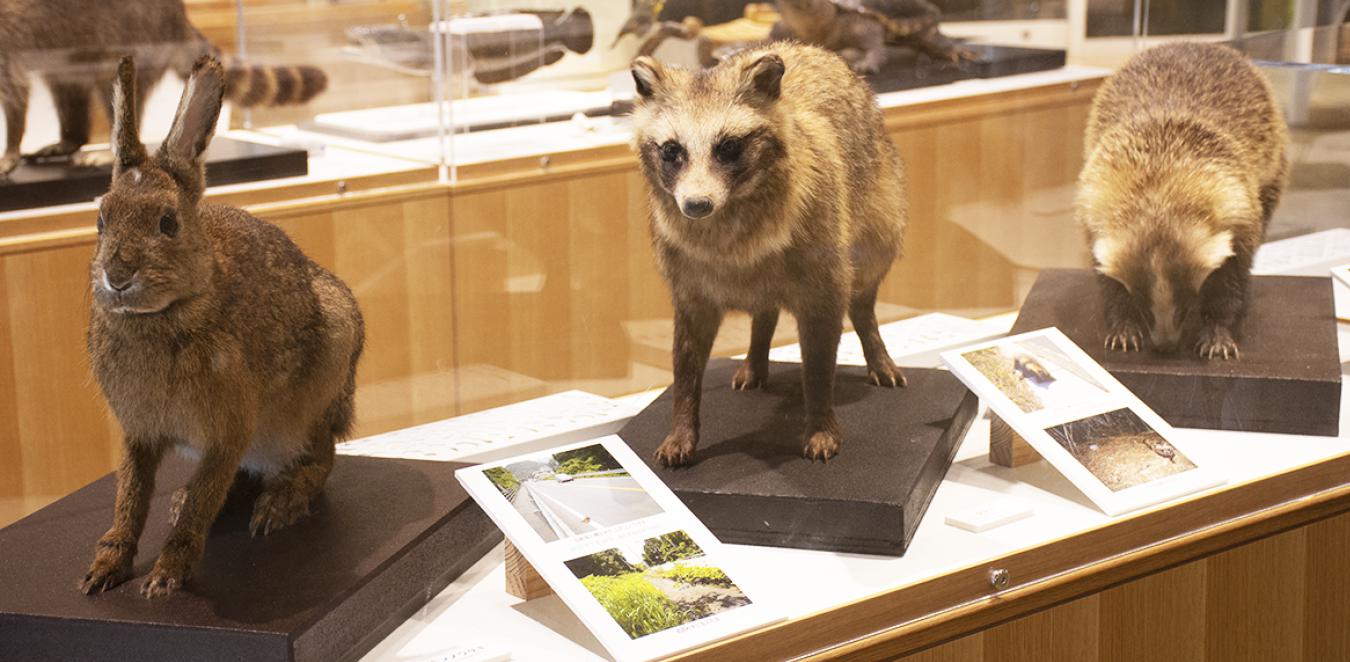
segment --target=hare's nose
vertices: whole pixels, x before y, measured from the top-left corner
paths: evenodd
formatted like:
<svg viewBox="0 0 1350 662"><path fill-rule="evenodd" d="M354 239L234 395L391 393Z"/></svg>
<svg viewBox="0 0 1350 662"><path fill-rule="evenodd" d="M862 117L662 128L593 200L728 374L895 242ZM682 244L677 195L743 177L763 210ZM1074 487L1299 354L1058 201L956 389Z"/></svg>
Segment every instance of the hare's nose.
<svg viewBox="0 0 1350 662"><path fill-rule="evenodd" d="M129 274L123 276L119 274L115 275L110 273L105 269L103 275L103 279L105 286L118 292L123 292L132 286L137 272L133 271Z"/></svg>

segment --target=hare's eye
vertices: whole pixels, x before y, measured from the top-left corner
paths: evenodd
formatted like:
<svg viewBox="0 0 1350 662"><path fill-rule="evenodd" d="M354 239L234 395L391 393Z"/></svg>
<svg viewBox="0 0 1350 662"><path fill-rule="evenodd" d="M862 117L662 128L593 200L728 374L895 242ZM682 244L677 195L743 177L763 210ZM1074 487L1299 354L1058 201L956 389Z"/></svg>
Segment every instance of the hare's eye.
<svg viewBox="0 0 1350 662"><path fill-rule="evenodd" d="M168 211L160 218L159 226L161 233L169 237L174 237L178 233L179 226L175 211Z"/></svg>
<svg viewBox="0 0 1350 662"><path fill-rule="evenodd" d="M97 217L96 224L96 231L100 234L104 231L105 223L103 214L99 213Z"/></svg>

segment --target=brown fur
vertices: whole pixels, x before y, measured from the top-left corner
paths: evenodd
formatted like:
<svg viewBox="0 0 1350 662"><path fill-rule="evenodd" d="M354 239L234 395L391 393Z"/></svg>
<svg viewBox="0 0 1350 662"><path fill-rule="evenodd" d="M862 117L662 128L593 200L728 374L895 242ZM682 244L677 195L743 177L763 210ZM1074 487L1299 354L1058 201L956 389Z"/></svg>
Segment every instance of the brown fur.
<svg viewBox="0 0 1350 662"><path fill-rule="evenodd" d="M208 530L240 468L262 477L263 491L255 503L250 529L256 536L282 528L306 513L332 466L335 440L348 434L352 425L355 368L363 346L363 322L354 297L340 280L308 259L279 229L238 209L202 203L204 176L201 159L221 108L224 73L216 61L203 59L192 73L168 137L155 154L148 156L135 131L134 71L129 60L123 60L115 89L114 174L111 190L100 202L98 247L90 268L93 300L88 348L95 376L125 432L125 457L118 471L118 489L113 526L99 541L94 562L79 588L90 594L128 580L152 493L156 467L167 448L176 447L200 458L200 464L185 489L175 496L172 532L141 591L148 597L164 595L183 585L202 552Z"/></svg>
<svg viewBox="0 0 1350 662"><path fill-rule="evenodd" d="M188 21L182 0L136 0L124 3L102 0L0 0L0 105L7 122L7 149L0 157L0 177L10 172L19 162L29 94L29 73L35 73L43 78L52 91L60 124L60 141L33 154L36 159L72 155L90 140L90 96L96 92L111 122L112 118L112 85L119 58L132 53L140 70L136 96L138 114L145 100L166 71L172 70L185 78L200 55L219 53ZM304 103L326 89L327 75L313 67L262 67L227 61L226 97L243 106Z"/></svg>
<svg viewBox="0 0 1350 662"><path fill-rule="evenodd" d="M941 11L928 0L780 0L776 3L782 20L774 27L772 38L777 39L795 39L839 53L859 73L876 73L887 61L886 45L907 46L936 59L954 62L974 58L974 53L947 38L939 29Z"/></svg>
<svg viewBox="0 0 1350 662"><path fill-rule="evenodd" d="M837 452L840 438L832 407L835 357L844 314L848 312L862 341L873 382L889 386L904 383L903 373L892 363L881 340L874 311L877 287L900 251L906 214L903 166L898 152L886 135L874 95L837 56L818 48L791 43L777 43L735 55L709 71L690 72L641 58L633 65L640 95L634 114L634 146L649 184L652 239L660 268L670 286L675 307L674 384L674 428L656 454L668 466L688 463L697 444L700 383L717 329L726 310L744 310L753 314L752 350L733 381L738 389L761 386L767 372L769 346L780 308L796 315L803 351L803 384L807 410L804 455L825 460Z"/></svg>
<svg viewBox="0 0 1350 662"><path fill-rule="evenodd" d="M1079 179L1076 214L1087 232L1103 292L1108 331L1105 343L1111 349L1138 350L1147 338L1156 349L1168 352L1179 343L1192 343L1198 353L1208 358L1237 356L1236 326L1244 312L1252 259L1287 180L1287 130L1267 80L1244 56L1226 46L1182 43L1156 47L1136 56L1106 82L1094 101L1086 136L1086 163Z"/></svg>

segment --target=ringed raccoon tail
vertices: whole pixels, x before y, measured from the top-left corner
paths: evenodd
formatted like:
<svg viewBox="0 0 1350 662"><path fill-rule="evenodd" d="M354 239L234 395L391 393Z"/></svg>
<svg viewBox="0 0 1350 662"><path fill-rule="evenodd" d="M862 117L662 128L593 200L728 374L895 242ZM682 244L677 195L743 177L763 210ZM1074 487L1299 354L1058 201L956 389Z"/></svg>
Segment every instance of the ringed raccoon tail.
<svg viewBox="0 0 1350 662"><path fill-rule="evenodd" d="M326 90L328 79L326 73L317 67L303 65L291 66L268 66L250 65L226 56L224 60L226 73L225 86L225 98L243 107L291 105L305 103Z"/></svg>

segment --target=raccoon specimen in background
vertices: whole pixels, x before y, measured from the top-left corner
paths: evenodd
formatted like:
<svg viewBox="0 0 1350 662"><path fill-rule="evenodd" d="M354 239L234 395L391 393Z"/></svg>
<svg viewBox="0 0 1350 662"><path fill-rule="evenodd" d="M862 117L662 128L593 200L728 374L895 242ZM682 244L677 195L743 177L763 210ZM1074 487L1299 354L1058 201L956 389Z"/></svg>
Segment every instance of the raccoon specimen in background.
<svg viewBox="0 0 1350 662"><path fill-rule="evenodd" d="M7 149L0 157L0 177L12 171L19 162L29 96L30 72L39 75L51 89L60 123L60 142L40 149L33 157L42 158L72 155L90 140L89 103L94 92L112 123L112 85L121 56L133 55L140 74L136 94L136 109L143 109L145 99L167 70L173 70L185 80L199 57L217 51L188 21L182 0L137 0L117 3L106 0L0 0L0 101L6 120ZM328 79L322 70L307 66L271 67L249 66L235 62L226 64L226 98L242 106L276 105L306 102L324 90Z"/></svg>
<svg viewBox="0 0 1350 662"><path fill-rule="evenodd" d="M784 42L738 53L711 69L693 72L640 57L632 66L638 97L633 115L634 146L649 184L652 238L659 266L669 284L675 309L673 429L655 454L667 466L688 464L698 442L701 381L714 339L726 310L745 310L753 315L751 350L732 381L742 390L762 385L767 374L769 347L781 308L797 317L802 351L806 421L803 455L824 461L839 452L840 432L832 407L836 353L844 314L849 314L861 341L873 383L886 386L904 385L904 376L890 359L879 333L874 309L878 286L900 251L907 210L901 157L885 132L874 94L838 56L816 47Z"/></svg>
<svg viewBox="0 0 1350 662"><path fill-rule="evenodd" d="M1139 350L1146 339L1157 351L1173 352L1179 344L1190 344L1203 358L1238 358L1235 328L1244 314L1252 260L1287 181L1287 128L1267 80L1243 55L1223 45L1180 43L1156 47L1137 55L1107 81L1094 100L1086 134L1086 162L1078 182L1076 216L1087 232L1103 298L1107 349Z"/></svg>

